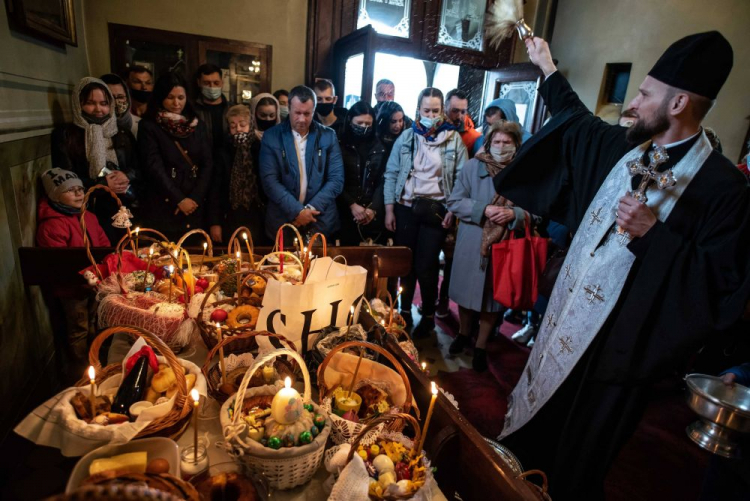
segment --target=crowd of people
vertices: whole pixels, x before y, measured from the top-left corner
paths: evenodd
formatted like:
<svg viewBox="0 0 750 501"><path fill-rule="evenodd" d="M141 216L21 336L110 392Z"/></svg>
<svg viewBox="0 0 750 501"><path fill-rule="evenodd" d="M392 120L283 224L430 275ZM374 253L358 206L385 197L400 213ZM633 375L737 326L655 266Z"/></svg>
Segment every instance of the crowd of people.
<svg viewBox="0 0 750 501"><path fill-rule="evenodd" d="M248 105L230 103L222 93L222 71L213 64L202 64L189 83L179 73L167 73L156 79L148 68L133 65L121 76L84 77L75 88L72 102L73 122L57 128L52 135L52 179L64 179L76 195L76 203L64 204L55 188L40 205L39 245L55 245L50 238L49 213L60 212L73 224L85 191L95 185L106 185L134 215L134 223L159 230L172 240L197 227L206 230L219 245L239 226L248 226L256 245L271 244L279 226L290 222L308 236L318 232L343 245L392 242L413 249L413 271L401 280L401 313L417 337L427 337L434 328L434 316L446 313L449 298L460 304L463 333L468 334L472 322L481 326L474 367L478 370L486 369L483 347L502 307L493 300L488 247L523 225L522 210L493 195L491 177L508 164L528 134L518 122L513 101L496 99L485 108L483 128L478 130L468 113L468 93L456 88L444 95L438 88L424 88L416 103L397 104L394 82L384 79L375 84L375 107L363 99L347 109L340 107L333 82L320 78L312 85L256 95ZM119 207L113 197L101 189L91 195L87 208L104 234L95 243L113 246L124 233L110 224ZM417 282L422 296L421 321L413 327L412 304ZM54 242L71 246L69 229ZM454 261L450 251L455 244L466 258ZM438 290L442 251L445 257L443 286ZM464 347L464 336L451 348L454 353ZM479 277L485 288L466 287ZM454 266L459 271L452 285L450 279Z"/></svg>

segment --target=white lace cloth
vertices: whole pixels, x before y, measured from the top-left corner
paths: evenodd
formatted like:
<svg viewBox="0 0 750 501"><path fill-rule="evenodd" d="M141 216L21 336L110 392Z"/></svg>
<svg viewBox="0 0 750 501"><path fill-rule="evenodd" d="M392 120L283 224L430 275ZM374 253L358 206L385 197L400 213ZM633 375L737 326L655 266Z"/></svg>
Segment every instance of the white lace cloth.
<svg viewBox="0 0 750 501"><path fill-rule="evenodd" d="M39 445L59 448L64 456L81 456L103 445L114 445L127 443L154 420L171 412L176 397L174 395L168 402L155 406L143 411L135 422L106 426L88 424L77 417L70 401L77 391L89 396L91 386L87 385L83 387L72 387L64 390L35 409L14 428L15 432ZM202 396L208 393L205 379L197 365L190 361L179 359L186 372L197 376L195 387ZM109 378L97 386L97 394L110 394L116 391L122 378L122 373ZM140 338L133 346L124 361L146 344ZM167 361L162 357L157 357L161 363Z"/></svg>

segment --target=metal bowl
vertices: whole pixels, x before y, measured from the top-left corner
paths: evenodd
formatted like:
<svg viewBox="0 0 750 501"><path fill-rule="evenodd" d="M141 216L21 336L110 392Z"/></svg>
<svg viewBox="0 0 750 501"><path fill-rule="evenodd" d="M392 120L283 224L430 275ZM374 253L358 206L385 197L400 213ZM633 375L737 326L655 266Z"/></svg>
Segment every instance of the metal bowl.
<svg viewBox="0 0 750 501"><path fill-rule="evenodd" d="M524 470L519 460L508 448L497 442L484 436L485 440L511 470L516 476L521 475Z"/></svg>
<svg viewBox="0 0 750 501"><path fill-rule="evenodd" d="M685 377L687 388L686 396L688 405L701 419L691 424L686 430L689 437L700 446L713 453L725 457L736 457L738 451L737 436L744 433L750 433L750 389L738 384L727 387L719 377L697 374L692 374Z"/></svg>

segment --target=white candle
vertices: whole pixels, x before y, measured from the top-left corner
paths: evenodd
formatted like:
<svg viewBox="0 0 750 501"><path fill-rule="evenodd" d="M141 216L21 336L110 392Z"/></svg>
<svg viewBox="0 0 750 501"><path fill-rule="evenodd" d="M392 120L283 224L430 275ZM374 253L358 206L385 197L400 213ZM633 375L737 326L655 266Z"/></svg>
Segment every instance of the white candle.
<svg viewBox="0 0 750 501"><path fill-rule="evenodd" d="M271 411L271 415L277 423L287 425L296 422L302 414L303 408L302 398L296 390L291 387L291 379L287 376L284 381L285 387L278 392L274 397L272 401Z"/></svg>
<svg viewBox="0 0 750 501"><path fill-rule="evenodd" d="M91 365L88 370L88 373L90 381L90 397L91 411L92 419L96 417L95 384L95 368Z"/></svg>
<svg viewBox="0 0 750 501"><path fill-rule="evenodd" d="M194 419L193 423L194 427L194 463L198 463L198 411L200 395L196 388L193 388L190 393L194 403Z"/></svg>
<svg viewBox="0 0 750 501"><path fill-rule="evenodd" d="M174 265L169 264L169 294L168 301L171 302L172 298L172 286L173 282L172 282L174 270L175 270Z"/></svg>
<svg viewBox="0 0 750 501"><path fill-rule="evenodd" d="M419 456L421 454L425 441L426 434L430 423L434 408L438 392L438 389L434 381L431 384L431 389L432 395L428 411L419 442L413 452L415 456Z"/></svg>

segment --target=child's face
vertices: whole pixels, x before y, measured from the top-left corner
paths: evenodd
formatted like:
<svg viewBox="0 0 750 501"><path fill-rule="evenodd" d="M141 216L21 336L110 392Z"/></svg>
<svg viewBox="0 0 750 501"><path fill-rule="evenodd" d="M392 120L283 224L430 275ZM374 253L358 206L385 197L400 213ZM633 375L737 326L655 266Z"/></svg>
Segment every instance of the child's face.
<svg viewBox="0 0 750 501"><path fill-rule="evenodd" d="M83 187L74 187L60 194L60 203L67 206L72 207L79 209L82 207L85 194Z"/></svg>

